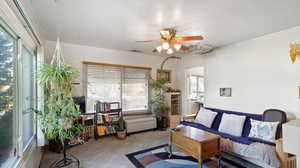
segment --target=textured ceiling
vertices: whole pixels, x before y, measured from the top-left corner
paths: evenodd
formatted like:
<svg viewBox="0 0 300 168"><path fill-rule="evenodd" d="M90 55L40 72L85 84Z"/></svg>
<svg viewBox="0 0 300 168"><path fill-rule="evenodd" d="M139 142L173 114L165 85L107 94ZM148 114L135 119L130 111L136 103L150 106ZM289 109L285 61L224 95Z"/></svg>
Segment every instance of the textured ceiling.
<svg viewBox="0 0 300 168"><path fill-rule="evenodd" d="M300 11L299 13L300 0L218 0L129 0L31 0L35 14L41 27L43 36L48 40L55 40L58 35L65 42L107 48L125 50L141 50L145 52L150 52L158 44L148 43L136 43L135 40L142 40L159 39L159 29L170 27L175 27L178 32L178 36L182 35L201 35L206 38L201 43L211 44L214 46L220 46L257 37L266 34L279 31L294 26L300 25Z"/></svg>

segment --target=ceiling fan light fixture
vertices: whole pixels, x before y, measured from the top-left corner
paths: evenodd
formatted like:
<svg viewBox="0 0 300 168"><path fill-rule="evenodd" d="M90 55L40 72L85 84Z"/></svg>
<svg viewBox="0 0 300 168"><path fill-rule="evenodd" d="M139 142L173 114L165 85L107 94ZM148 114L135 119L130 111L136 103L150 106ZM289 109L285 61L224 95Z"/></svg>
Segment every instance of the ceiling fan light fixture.
<svg viewBox="0 0 300 168"><path fill-rule="evenodd" d="M168 42L164 42L162 43L162 47L164 50L168 50L170 47L169 43Z"/></svg>
<svg viewBox="0 0 300 168"><path fill-rule="evenodd" d="M173 54L174 52L172 48L170 48L167 50L167 54Z"/></svg>
<svg viewBox="0 0 300 168"><path fill-rule="evenodd" d="M174 44L174 48L178 51L181 49L182 45L178 43L176 44Z"/></svg>
<svg viewBox="0 0 300 168"><path fill-rule="evenodd" d="M166 30L162 30L161 29L160 34L164 36L166 35L170 35L170 32Z"/></svg>
<svg viewBox="0 0 300 168"><path fill-rule="evenodd" d="M162 46L157 46L156 49L159 53L162 51Z"/></svg>

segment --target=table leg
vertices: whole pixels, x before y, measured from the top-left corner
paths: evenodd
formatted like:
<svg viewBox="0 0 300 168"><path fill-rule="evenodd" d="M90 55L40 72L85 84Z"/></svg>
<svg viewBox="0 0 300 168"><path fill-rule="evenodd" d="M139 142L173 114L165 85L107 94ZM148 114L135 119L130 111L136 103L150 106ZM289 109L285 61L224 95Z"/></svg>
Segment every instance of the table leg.
<svg viewBox="0 0 300 168"><path fill-rule="evenodd" d="M221 168L221 162L220 164L222 156L223 155L219 155L218 158L218 168Z"/></svg>
<svg viewBox="0 0 300 168"><path fill-rule="evenodd" d="M172 147L173 146L169 145L169 158L173 157L172 156Z"/></svg>
<svg viewBox="0 0 300 168"><path fill-rule="evenodd" d="M201 160L203 159L198 159L198 168L202 168L203 161Z"/></svg>

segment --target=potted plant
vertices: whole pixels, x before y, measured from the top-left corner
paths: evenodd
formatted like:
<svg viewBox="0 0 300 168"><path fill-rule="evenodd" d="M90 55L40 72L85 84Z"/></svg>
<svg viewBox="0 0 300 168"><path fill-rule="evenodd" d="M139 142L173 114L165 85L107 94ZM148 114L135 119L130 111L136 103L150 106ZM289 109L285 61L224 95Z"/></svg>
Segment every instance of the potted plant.
<svg viewBox="0 0 300 168"><path fill-rule="evenodd" d="M150 103L152 107L152 111L155 115L157 119L157 128L160 130L162 130L166 128L167 126L167 118L165 117L165 113L170 110L170 108L165 102L165 93L171 89L167 84L167 80L163 79L159 79L155 80L150 80L149 86L152 88L153 93Z"/></svg>
<svg viewBox="0 0 300 168"><path fill-rule="evenodd" d="M120 117L115 126L115 129L117 134L117 138L120 139L125 139L126 137L126 124L123 118L124 117Z"/></svg>
<svg viewBox="0 0 300 168"><path fill-rule="evenodd" d="M65 64L59 52L59 41L58 45L55 51L55 54L50 64L43 64L40 69L38 73L38 82L44 89L44 105L42 110L34 109L33 110L37 115L41 129L48 140L55 139L60 140L63 146L63 159L58 161L51 165L51 167L66 167L76 161L79 168L79 160L72 155L67 155L66 150L67 149L69 140L79 135L83 128L83 126L77 122L80 115L80 110L75 104L72 98L71 92L72 88L72 83L78 74L76 70L69 65Z"/></svg>

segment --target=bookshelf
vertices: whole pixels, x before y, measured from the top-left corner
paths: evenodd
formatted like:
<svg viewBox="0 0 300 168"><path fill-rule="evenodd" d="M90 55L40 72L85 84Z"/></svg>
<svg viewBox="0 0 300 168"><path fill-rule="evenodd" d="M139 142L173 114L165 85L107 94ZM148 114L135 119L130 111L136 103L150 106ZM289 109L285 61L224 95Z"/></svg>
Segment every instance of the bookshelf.
<svg viewBox="0 0 300 168"><path fill-rule="evenodd" d="M104 136L107 136L116 134L115 125L119 124L118 123L118 120L123 116L122 109L121 107L120 109L120 103L118 102L102 102L98 101L95 105L94 121L95 129L94 128L95 132L94 133L95 139L97 139Z"/></svg>
<svg viewBox="0 0 300 168"><path fill-rule="evenodd" d="M174 128L180 123L181 117L181 93L179 92L170 92L166 94L165 99L166 103L170 108L170 109L165 115L167 118L167 123L168 127L173 128Z"/></svg>

